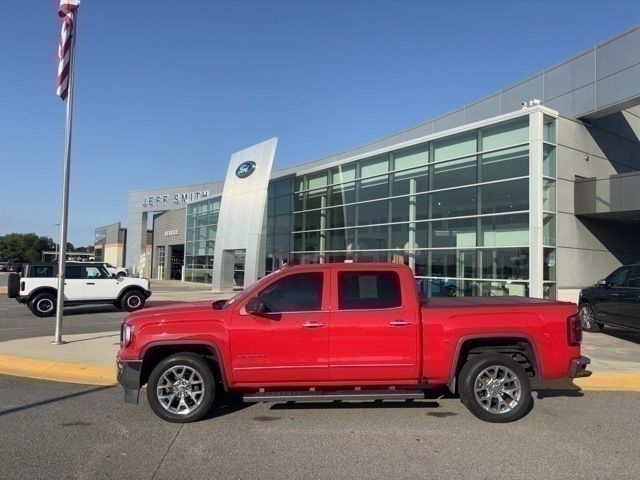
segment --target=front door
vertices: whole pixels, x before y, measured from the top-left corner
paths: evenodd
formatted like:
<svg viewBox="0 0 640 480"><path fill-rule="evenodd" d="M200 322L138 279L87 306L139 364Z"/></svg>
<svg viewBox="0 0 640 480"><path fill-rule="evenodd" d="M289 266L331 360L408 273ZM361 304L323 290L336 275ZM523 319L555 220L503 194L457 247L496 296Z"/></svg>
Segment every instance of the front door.
<svg viewBox="0 0 640 480"><path fill-rule="evenodd" d="M621 324L629 328L640 329L640 264L632 267L626 286L621 293L622 296L620 309L621 313Z"/></svg>
<svg viewBox="0 0 640 480"><path fill-rule="evenodd" d="M403 293L398 273L394 271L377 271L373 270L353 271L332 270L334 286L333 291L337 291L337 309L332 310L329 348L331 381L343 381L400 382L404 380L415 382L419 374L418 352L419 314L414 303L403 296L409 296L408 292Z"/></svg>
<svg viewBox="0 0 640 480"><path fill-rule="evenodd" d="M631 267L621 267L609 275L605 280L605 284L593 289L592 305L596 319L599 319L606 323L619 324L623 323L622 316L623 300L623 296L627 282L627 278Z"/></svg>
<svg viewBox="0 0 640 480"><path fill-rule="evenodd" d="M230 343L233 375L236 383L245 385L264 386L275 384L292 385L296 383L322 382L328 380L328 334L329 330L328 273L311 270L291 273L266 284L256 294L266 306L267 312L260 314L248 314L244 307L248 298L237 307L233 315L230 332Z"/></svg>
<svg viewBox="0 0 640 480"><path fill-rule="evenodd" d="M116 292L117 284L117 280L112 278L107 270L102 266L92 265L83 266L83 296L85 300L94 300L115 299L117 296Z"/></svg>
<svg viewBox="0 0 640 480"><path fill-rule="evenodd" d="M171 252L170 275L169 279L174 280L182 280L182 268L184 264L184 245L173 245L169 247Z"/></svg>

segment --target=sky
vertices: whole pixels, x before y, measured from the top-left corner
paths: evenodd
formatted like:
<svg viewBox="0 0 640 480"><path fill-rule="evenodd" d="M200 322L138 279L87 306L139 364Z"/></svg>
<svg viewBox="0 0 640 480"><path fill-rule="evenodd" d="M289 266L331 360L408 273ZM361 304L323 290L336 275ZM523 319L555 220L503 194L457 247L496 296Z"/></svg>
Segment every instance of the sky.
<svg viewBox="0 0 640 480"><path fill-rule="evenodd" d="M93 244L94 227L120 221L125 225L128 191L223 179L231 153L277 135L276 168L319 158L416 125L534 74L640 22L640 6L637 1L506 1L300 0L202 1L135 0L127 1L82 0L79 16L69 230L69 240L77 246ZM22 0L12 2L0 32L2 59L0 70L0 235L11 232L32 232L58 239L59 230L65 118L64 104L55 94L57 44L60 28L56 0Z"/></svg>

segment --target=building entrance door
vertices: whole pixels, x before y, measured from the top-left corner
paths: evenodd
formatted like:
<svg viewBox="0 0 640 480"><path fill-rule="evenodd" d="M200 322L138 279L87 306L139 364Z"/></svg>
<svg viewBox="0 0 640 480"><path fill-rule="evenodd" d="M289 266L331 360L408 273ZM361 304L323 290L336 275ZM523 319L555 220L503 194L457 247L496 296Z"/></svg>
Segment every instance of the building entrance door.
<svg viewBox="0 0 640 480"><path fill-rule="evenodd" d="M170 245L171 252L170 275L170 280L182 280L182 268L184 264L184 245Z"/></svg>
<svg viewBox="0 0 640 480"><path fill-rule="evenodd" d="M234 283L234 288L242 289L244 286L245 262L246 256L246 250L242 249L243 250L233 250L233 261L234 269L233 273Z"/></svg>

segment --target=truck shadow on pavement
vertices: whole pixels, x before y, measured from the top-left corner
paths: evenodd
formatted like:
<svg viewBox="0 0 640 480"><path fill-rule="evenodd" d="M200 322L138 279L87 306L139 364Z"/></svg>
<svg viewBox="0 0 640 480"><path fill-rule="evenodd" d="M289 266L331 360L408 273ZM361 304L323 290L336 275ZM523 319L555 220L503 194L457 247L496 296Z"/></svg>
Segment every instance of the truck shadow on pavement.
<svg viewBox="0 0 640 480"><path fill-rule="evenodd" d="M608 326L605 326L601 334L607 335L623 340L631 342L636 344L640 344L640 331L636 331L629 329L620 328Z"/></svg>
<svg viewBox="0 0 640 480"><path fill-rule="evenodd" d="M105 390L116 388L115 386L102 386L100 387L96 387L69 394L59 396L31 403L10 408L2 410L0 410L0 417L11 414L35 408L62 401L73 398L98 392Z"/></svg>

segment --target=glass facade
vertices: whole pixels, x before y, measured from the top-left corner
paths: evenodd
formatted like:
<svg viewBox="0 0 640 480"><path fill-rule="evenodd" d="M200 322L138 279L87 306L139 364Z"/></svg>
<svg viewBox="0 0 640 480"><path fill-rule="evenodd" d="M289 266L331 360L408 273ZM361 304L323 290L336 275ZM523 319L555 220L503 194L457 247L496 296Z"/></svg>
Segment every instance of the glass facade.
<svg viewBox="0 0 640 480"><path fill-rule="evenodd" d="M188 204L186 208L186 232L184 280L190 282L212 283L213 275L213 264L217 226L220 207L221 197L214 197L194 203Z"/></svg>
<svg viewBox="0 0 640 480"><path fill-rule="evenodd" d="M379 261L405 263L414 270L420 289L428 295L529 295L530 207L529 203L530 139L529 115L514 119L295 177L271 182L269 187L266 241L266 272L279 268L286 259L298 263ZM545 117L544 168L545 259L545 278L551 284L554 273L555 216L555 119Z"/></svg>
<svg viewBox="0 0 640 480"><path fill-rule="evenodd" d="M556 207L557 202L556 191L557 172L556 167L556 140L557 136L556 129L556 120L550 116L544 115L543 120L543 189L541 193L542 199L543 221L543 294L544 298L556 298L556 218L557 214Z"/></svg>

